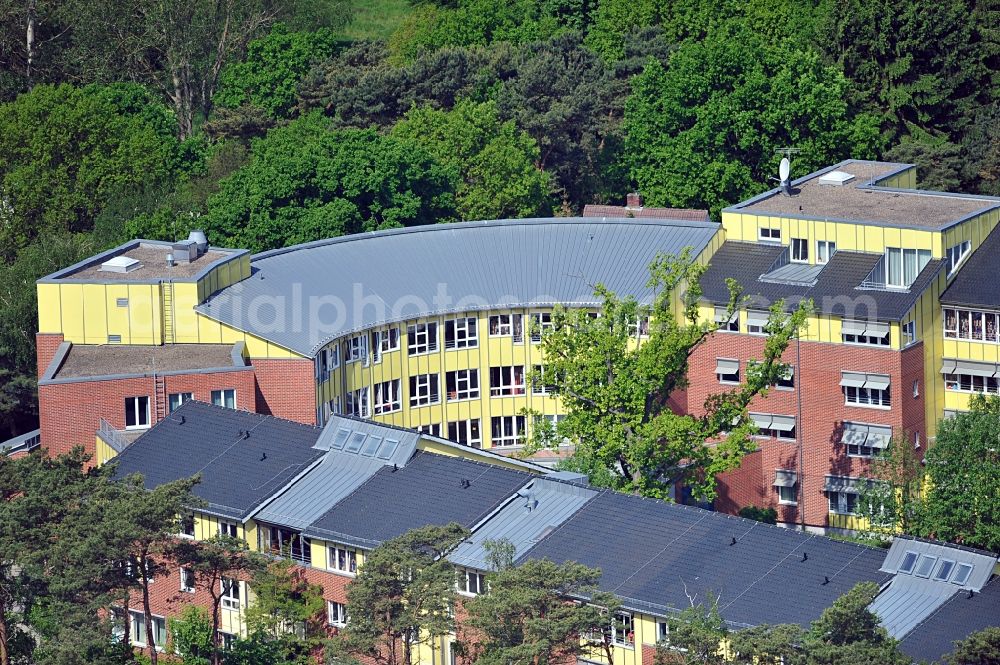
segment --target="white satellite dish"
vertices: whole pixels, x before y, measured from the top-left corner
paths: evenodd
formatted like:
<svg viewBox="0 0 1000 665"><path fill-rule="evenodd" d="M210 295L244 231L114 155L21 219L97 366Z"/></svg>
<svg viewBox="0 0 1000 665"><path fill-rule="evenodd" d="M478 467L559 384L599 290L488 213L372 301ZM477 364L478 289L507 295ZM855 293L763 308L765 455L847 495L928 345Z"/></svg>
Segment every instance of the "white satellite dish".
<svg viewBox="0 0 1000 665"><path fill-rule="evenodd" d="M785 157L781 161L779 167L779 177L781 182L783 183L787 181L790 175L790 163L789 158Z"/></svg>

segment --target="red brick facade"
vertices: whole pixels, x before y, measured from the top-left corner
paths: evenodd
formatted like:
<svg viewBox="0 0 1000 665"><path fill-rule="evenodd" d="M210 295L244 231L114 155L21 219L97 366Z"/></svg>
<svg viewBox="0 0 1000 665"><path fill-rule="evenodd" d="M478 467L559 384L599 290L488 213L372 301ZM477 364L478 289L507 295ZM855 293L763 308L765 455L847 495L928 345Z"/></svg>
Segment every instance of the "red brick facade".
<svg viewBox="0 0 1000 665"><path fill-rule="evenodd" d="M64 340L63 334L50 334L36 333L36 344L37 374L39 378L44 374L49 364L55 355L59 346Z"/></svg>
<svg viewBox="0 0 1000 665"><path fill-rule="evenodd" d="M307 424L316 424L316 384L313 361L306 359L251 359L257 381L256 388L256 408L257 412Z"/></svg>
<svg viewBox="0 0 1000 665"><path fill-rule="evenodd" d="M773 507L779 511L779 521L817 526L827 525L828 503L824 488L826 475L861 477L870 472L868 459L848 457L840 439L842 423L853 422L891 426L895 436L905 431L912 441L913 432L924 432L923 390L914 397L913 382L923 378L923 353L919 344L902 351L873 346L793 341L782 360L794 366L795 388L790 390L772 389L766 397L755 399L751 411L796 417L796 441L761 439L759 450L747 456L740 468L720 476L717 510L734 513L744 506ZM741 373L746 372L746 360L762 358L765 337L717 332L692 355L689 376L690 384L686 392L687 408L694 414L704 413L704 403L708 395L726 390L727 386L719 383L715 371L717 358L739 359ZM846 404L840 383L842 370L890 375L891 407L866 407ZM796 470L799 481L798 506L779 505L774 482L776 469Z"/></svg>
<svg viewBox="0 0 1000 665"><path fill-rule="evenodd" d="M53 455L62 454L78 444L93 456L95 449L95 435L103 418L116 430L125 430L125 398L137 396L149 396L150 424L154 424L167 413L167 396L172 393L190 392L195 400L210 402L212 390L235 388L237 408L253 411L256 406L254 373L251 369L203 373L195 373L161 376L159 391L153 376L102 379L43 384L39 386L39 404L42 444Z"/></svg>

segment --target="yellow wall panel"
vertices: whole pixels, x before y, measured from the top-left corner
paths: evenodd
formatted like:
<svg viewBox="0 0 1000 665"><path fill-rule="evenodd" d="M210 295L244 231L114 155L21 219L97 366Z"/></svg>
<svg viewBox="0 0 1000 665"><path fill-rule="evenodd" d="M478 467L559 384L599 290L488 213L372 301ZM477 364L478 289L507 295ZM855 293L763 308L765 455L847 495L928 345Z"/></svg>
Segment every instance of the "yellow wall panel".
<svg viewBox="0 0 1000 665"><path fill-rule="evenodd" d="M61 312L61 304L60 285L47 283L37 285L36 289L39 319L39 333L59 333L63 332Z"/></svg>

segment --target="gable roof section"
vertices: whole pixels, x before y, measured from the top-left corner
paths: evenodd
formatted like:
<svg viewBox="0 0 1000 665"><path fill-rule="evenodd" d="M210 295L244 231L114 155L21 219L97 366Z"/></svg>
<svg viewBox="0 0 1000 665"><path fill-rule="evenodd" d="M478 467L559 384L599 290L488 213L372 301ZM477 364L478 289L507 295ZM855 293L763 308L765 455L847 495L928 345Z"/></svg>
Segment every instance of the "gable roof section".
<svg viewBox="0 0 1000 665"><path fill-rule="evenodd" d="M519 559L546 557L557 562L573 560L602 570L601 588L619 595L625 607L662 617L689 606L688 593L702 603L712 594L718 597L721 616L735 628L762 624L795 623L806 626L830 604L860 581L886 582L891 575L878 571L885 551L699 509L604 490Z"/></svg>
<svg viewBox="0 0 1000 665"><path fill-rule="evenodd" d="M959 266L958 271L940 298L941 304L976 306L996 309L1000 307L1000 279L998 279L998 267L1000 267L1000 226L997 226L971 256L966 259L964 263Z"/></svg>
<svg viewBox="0 0 1000 665"><path fill-rule="evenodd" d="M474 526L534 477L530 474L454 457L448 457L417 451L405 467L384 467L304 530L303 534L359 547L371 547L418 527L456 522L468 528Z"/></svg>
<svg viewBox="0 0 1000 665"><path fill-rule="evenodd" d="M982 588L981 593L958 591L932 613L910 630L900 643L901 650L906 654L921 661L938 662L954 649L954 642L986 628L1000 626L1000 577L995 577Z"/></svg>
<svg viewBox="0 0 1000 665"><path fill-rule="evenodd" d="M296 478L261 509L253 515L255 519L297 529L306 527L358 487L380 469L391 465L404 466L413 454L419 436L415 431L380 425L376 423L353 418L332 416L313 448L326 451L320 463L311 468L300 478Z"/></svg>
<svg viewBox="0 0 1000 665"><path fill-rule="evenodd" d="M678 253L689 245L699 254L719 229L716 223L655 219L623 219L548 218L429 225L333 238L252 256L251 276L217 293L197 308L202 314L309 357L333 338L381 324L452 312L561 303L582 306L597 306L592 285L600 282L619 293L649 301L648 265L658 252ZM316 321L302 322L303 313L311 310L316 303ZM255 310L259 302L268 302L267 316Z"/></svg>
<svg viewBox="0 0 1000 665"><path fill-rule="evenodd" d="M225 408L195 401L188 401L137 439L116 458L118 476L142 473L146 487L150 489L168 482L201 473L202 480L194 489L194 494L208 503L202 511L242 520L258 505L324 455L324 451L313 448L320 434L321 429L278 418Z"/></svg>
<svg viewBox="0 0 1000 665"><path fill-rule="evenodd" d="M571 516L599 492L593 489L566 482L544 478L536 478L518 491L465 541L458 546L449 558L454 564L480 570L491 570L485 545L485 541L505 539L515 547L515 558L528 550L542 538Z"/></svg>
<svg viewBox="0 0 1000 665"><path fill-rule="evenodd" d="M764 281L760 279L787 248L779 245L726 241L713 256L701 280L703 298L710 302L721 305L728 304L729 294L726 279L731 277L737 280L751 300L750 307L765 309L779 299L785 298L787 308L796 307L801 300L811 297L818 313L854 318L889 320L901 319L944 266L944 261L931 259L909 289L893 291L858 288L883 256L877 254L837 251L815 278L815 284L811 286Z"/></svg>

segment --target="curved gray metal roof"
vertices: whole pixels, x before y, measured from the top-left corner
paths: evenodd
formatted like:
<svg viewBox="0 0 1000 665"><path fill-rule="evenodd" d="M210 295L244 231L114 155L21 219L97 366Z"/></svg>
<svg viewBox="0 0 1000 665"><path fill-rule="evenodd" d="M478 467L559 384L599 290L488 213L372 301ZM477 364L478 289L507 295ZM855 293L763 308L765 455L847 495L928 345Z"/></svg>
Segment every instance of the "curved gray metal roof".
<svg viewBox="0 0 1000 665"><path fill-rule="evenodd" d="M197 308L202 314L309 357L330 340L351 332L391 322L453 312L556 304L594 306L593 285L601 282L614 291L649 300L648 265L658 252L677 253L690 246L697 255L709 242L719 228L716 223L660 219L549 218L456 223L416 227L340 237L267 252L252 257L252 276L221 291Z"/></svg>

